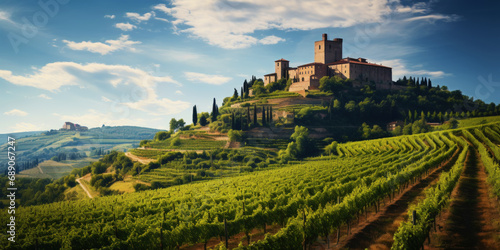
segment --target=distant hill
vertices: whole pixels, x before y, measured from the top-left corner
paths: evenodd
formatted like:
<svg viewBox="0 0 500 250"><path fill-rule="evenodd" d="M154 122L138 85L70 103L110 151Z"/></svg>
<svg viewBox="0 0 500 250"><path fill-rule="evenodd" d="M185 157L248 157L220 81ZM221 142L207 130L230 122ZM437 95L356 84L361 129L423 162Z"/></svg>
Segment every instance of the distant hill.
<svg viewBox="0 0 500 250"><path fill-rule="evenodd" d="M14 135L16 139L16 161L17 169L21 171L35 167L39 163L50 159L55 156L59 156L66 160L80 160L89 157L98 157L106 152L112 150L125 151L137 147L142 139L152 139L159 130L149 128L130 126L118 126L116 127L109 127L93 128L86 131L76 131L54 130L42 132L33 132L17 133L2 135L2 144L0 147L0 152L6 152L6 146L7 136ZM7 164L6 153L0 156L0 174L5 171Z"/></svg>
<svg viewBox="0 0 500 250"><path fill-rule="evenodd" d="M12 133L0 134L0 144L2 144L6 143L9 136L18 139L25 137L36 135L46 132L47 131L31 131L29 132L20 132Z"/></svg>

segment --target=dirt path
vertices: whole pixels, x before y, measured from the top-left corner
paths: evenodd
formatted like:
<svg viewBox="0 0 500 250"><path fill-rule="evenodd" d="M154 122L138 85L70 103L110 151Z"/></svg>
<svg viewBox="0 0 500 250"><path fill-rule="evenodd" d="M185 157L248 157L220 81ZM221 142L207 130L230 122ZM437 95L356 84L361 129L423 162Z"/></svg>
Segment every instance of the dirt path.
<svg viewBox="0 0 500 250"><path fill-rule="evenodd" d="M431 244L424 246L428 249L500 249L500 217L498 203L489 197L489 192L486 180L487 176L479 156L477 150L473 149L467 159L465 168L459 180L458 185L452 194L452 202L449 209L444 212L437 221L437 232L432 234L431 239Z"/></svg>
<svg viewBox="0 0 500 250"><path fill-rule="evenodd" d="M137 161L143 164L148 164L149 162L156 161L156 160L143 157L141 157L134 155L130 152L126 152L125 155L133 161Z"/></svg>
<svg viewBox="0 0 500 250"><path fill-rule="evenodd" d="M358 225L352 225L351 234L346 237L344 232L344 236L338 245L331 244L332 249L390 249L393 242L393 236L402 221L407 219L407 212L409 205L425 197L425 190L430 186L437 182L440 175L443 171L448 171L454 163L460 151L456 151L451 159L441 166L435 169L428 175L423 177L421 180L410 186L400 194L396 195L392 203L388 198L381 204L385 204L376 215L374 210L366 221L363 215L361 221ZM330 237L330 242L336 242L336 233Z"/></svg>
<svg viewBox="0 0 500 250"><path fill-rule="evenodd" d="M88 197L92 199L93 198L89 191L87 189L81 182L80 179L82 178L78 178L77 180L76 178L76 182L81 186L83 190L87 193Z"/></svg>
<svg viewBox="0 0 500 250"><path fill-rule="evenodd" d="M37 165L38 168L43 175L43 171L40 166L40 165Z"/></svg>

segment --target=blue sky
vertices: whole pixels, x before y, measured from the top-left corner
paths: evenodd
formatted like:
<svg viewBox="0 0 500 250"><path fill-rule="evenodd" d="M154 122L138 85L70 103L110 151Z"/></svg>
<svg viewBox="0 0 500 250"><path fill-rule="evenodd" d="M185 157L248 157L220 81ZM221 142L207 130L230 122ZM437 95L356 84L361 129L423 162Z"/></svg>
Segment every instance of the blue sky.
<svg viewBox="0 0 500 250"><path fill-rule="evenodd" d="M254 75L260 77L274 71L274 60L281 58L290 60L291 67L314 61L313 42L321 39L321 33L328 33L330 39L337 37L344 38L343 57L364 57L370 61L392 67L394 81L404 75L431 77L434 85L446 85L452 90L460 89L467 95L489 102L500 103L500 51L499 16L500 4L495 1L475 1L472 6L469 1L434 0L418 2L397 0L338 0L284 1L264 0L246 1L215 0L133 1L129 0L97 1L56 0L27 1L5 0L0 3L0 95L0 133L57 129L67 120L91 127L106 125L132 125L166 129L171 118L183 118L190 123L192 106L196 104L199 111L210 111L214 96L220 105L223 98L232 94L234 88L239 89L244 79Z"/></svg>

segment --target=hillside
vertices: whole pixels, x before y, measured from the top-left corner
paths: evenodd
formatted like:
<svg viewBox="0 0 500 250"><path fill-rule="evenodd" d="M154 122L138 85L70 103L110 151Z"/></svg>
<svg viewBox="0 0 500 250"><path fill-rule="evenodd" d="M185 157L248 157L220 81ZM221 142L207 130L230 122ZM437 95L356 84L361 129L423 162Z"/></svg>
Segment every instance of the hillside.
<svg viewBox="0 0 500 250"><path fill-rule="evenodd" d="M458 202L464 194L452 192L456 187L460 187L471 173L479 173L482 177L476 181L487 185L492 195L500 196L499 169L497 162L500 158L500 123L496 122L467 128L339 144L326 156L307 158L300 162L292 161L263 171L249 172L234 176L154 190L114 196L28 207L18 209L17 243L28 249L37 246L43 248L123 248L127 246L134 248L159 247L189 249L208 247L217 249L227 243L229 249L302 249L304 245L325 248L337 239L343 245L350 244L351 234L362 238L356 241L362 249L376 242L387 248L403 249L420 248L428 234L434 235L433 222L438 215L447 216L448 202L452 193ZM377 217L409 192L416 192L410 202L400 206L403 215L416 210L419 217L414 227L408 217L403 217L402 224L391 229L384 241L377 241L377 233L361 234L364 225L376 226L381 224ZM479 231L464 232L445 226L448 232L456 232L464 238L462 245L477 244L490 249L499 243L494 235L496 222L483 218L475 218L480 225L492 223L493 228L479 227L485 240L473 241L466 234L477 236ZM482 204L497 204L487 195L480 195ZM10 249L17 246L3 238L2 242ZM170 162L174 153L169 153L165 161ZM392 221L396 219L396 215L392 215L384 220ZM456 245L444 241L442 247ZM460 221L451 214L449 220ZM471 209L478 209L474 203L469 205ZM471 158L471 154L477 154L476 161ZM178 158L180 163L189 159ZM491 216L498 216L492 209Z"/></svg>
<svg viewBox="0 0 500 250"><path fill-rule="evenodd" d="M58 178L67 174L74 168L81 168L102 155L106 152L112 150L124 151L137 147L142 139L151 139L158 130L147 128L127 126L120 126L118 127L110 127L94 128L87 131L57 131L53 130L48 132L39 133L16 139L17 166L22 175L28 177L43 177ZM47 168L47 170L37 172L35 168L40 163L54 157L59 157L60 163L55 164L46 163L40 166L43 168ZM0 171L4 172L6 168L6 154L0 155ZM0 150L6 153L6 148L7 144L2 144ZM30 169L25 173L22 171Z"/></svg>

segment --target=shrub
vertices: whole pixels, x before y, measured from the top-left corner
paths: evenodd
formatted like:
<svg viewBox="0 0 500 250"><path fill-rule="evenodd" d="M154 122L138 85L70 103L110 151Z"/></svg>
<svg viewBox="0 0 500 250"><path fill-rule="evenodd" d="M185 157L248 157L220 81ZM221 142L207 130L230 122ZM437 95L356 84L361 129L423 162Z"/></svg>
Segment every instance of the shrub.
<svg viewBox="0 0 500 250"><path fill-rule="evenodd" d="M177 137L177 138L172 139L171 144L171 146L179 146L181 145L181 141L180 138Z"/></svg>

